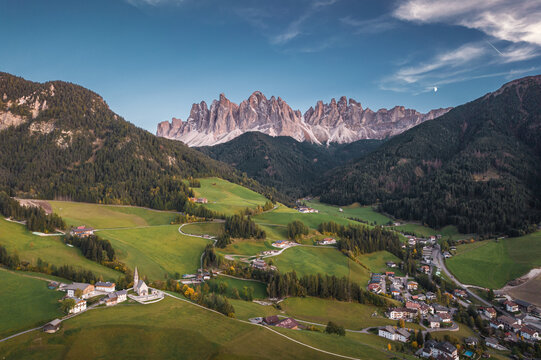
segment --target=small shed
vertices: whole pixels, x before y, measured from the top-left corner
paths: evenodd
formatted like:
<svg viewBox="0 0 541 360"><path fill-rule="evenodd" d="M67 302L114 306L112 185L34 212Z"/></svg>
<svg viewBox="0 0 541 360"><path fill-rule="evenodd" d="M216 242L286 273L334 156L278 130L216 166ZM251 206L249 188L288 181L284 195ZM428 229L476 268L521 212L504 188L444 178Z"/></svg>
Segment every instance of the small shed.
<svg viewBox="0 0 541 360"><path fill-rule="evenodd" d="M60 319L54 319L54 320L48 323L43 326L43 331L47 333L54 333L58 331L60 327L61 321Z"/></svg>

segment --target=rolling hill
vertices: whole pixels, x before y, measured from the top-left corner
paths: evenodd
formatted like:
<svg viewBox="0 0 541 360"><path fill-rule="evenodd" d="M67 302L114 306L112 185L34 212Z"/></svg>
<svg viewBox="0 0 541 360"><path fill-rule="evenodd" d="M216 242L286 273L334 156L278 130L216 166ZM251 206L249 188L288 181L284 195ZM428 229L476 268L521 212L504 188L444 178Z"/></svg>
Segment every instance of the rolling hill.
<svg viewBox="0 0 541 360"><path fill-rule="evenodd" d="M337 205L353 203L372 204L380 202L381 210L403 219L420 220L435 228L454 223L462 233L478 233L483 235L505 233L516 236L535 229L534 224L541 220L541 123L541 75L516 80L506 84L496 91L476 100L453 109L439 118L424 123L391 139L366 157L328 173L319 190L322 201Z"/></svg>
<svg viewBox="0 0 541 360"><path fill-rule="evenodd" d="M378 148L385 141L381 140L361 140L348 144L341 144L331 143L328 147L307 142L300 142L288 136L273 137L259 132L247 132L228 142L213 146L197 148L202 152L215 159L229 164L253 178L263 185L271 186L291 196L299 197L310 193L314 184L318 181L323 173L350 160L359 158Z"/></svg>
<svg viewBox="0 0 541 360"><path fill-rule="evenodd" d="M190 191L181 179L193 176L218 176L244 185L270 196L272 191L261 187L253 180L241 177L239 173L228 165L213 160L179 142L160 138L126 121L109 109L105 101L97 94L80 86L60 81L41 83L32 82L6 73L0 73L0 189L16 196L70 199L78 201L127 204L180 210Z"/></svg>

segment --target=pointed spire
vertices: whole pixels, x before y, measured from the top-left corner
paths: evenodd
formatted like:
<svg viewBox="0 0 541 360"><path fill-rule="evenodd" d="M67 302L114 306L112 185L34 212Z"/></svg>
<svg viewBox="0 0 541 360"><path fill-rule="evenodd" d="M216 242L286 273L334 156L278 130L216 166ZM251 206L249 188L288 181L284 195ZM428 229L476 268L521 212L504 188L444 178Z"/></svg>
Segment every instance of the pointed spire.
<svg viewBox="0 0 541 360"><path fill-rule="evenodd" d="M137 286L137 283L139 279L137 267L135 267L134 274L134 287Z"/></svg>

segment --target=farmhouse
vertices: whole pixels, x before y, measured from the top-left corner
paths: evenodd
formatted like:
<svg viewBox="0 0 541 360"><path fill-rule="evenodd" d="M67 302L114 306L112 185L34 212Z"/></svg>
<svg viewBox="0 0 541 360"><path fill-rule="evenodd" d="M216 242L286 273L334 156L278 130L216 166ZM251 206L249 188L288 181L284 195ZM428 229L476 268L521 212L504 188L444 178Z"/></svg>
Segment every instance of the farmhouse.
<svg viewBox="0 0 541 360"><path fill-rule="evenodd" d="M273 315L271 316L265 317L263 318L263 322L268 325L274 325L280 321L280 320L277 315Z"/></svg>
<svg viewBox="0 0 541 360"><path fill-rule="evenodd" d="M452 319L451 315L447 313L442 313L438 315L440 317L442 322L445 323L450 323Z"/></svg>
<svg viewBox="0 0 541 360"><path fill-rule="evenodd" d="M386 261L386 266L392 268L396 268L397 266L397 264L391 261L387 262Z"/></svg>
<svg viewBox="0 0 541 360"><path fill-rule="evenodd" d="M94 233L94 229L89 227L89 228L83 225L84 226L79 226L75 228L71 229L70 234L73 236L83 237L87 237L93 235Z"/></svg>
<svg viewBox="0 0 541 360"><path fill-rule="evenodd" d="M73 314L81 312L87 309L87 303L85 300L77 298L72 298L75 302L75 303L74 307L68 312Z"/></svg>
<svg viewBox="0 0 541 360"><path fill-rule="evenodd" d="M284 328L293 330L297 330L299 329L299 325L297 321L292 318L287 318L285 319L284 319L275 324L274 326Z"/></svg>
<svg viewBox="0 0 541 360"><path fill-rule="evenodd" d="M190 202L197 203L201 203L205 204L209 202L208 201L206 198L200 198L190 197L189 200Z"/></svg>
<svg viewBox="0 0 541 360"><path fill-rule="evenodd" d="M459 358L457 348L448 342L437 342L433 340L430 340L425 343L425 345L420 354L422 357L439 359L440 357L444 359L449 359L458 360Z"/></svg>
<svg viewBox="0 0 541 360"><path fill-rule="evenodd" d="M141 279L139 279L137 267L135 267L134 276L134 285L133 289L138 296L145 296L149 295L149 289L145 282Z"/></svg>
<svg viewBox="0 0 541 360"><path fill-rule="evenodd" d="M378 294L382 292L382 291L381 287L379 283L372 283L368 285L367 289L370 291Z"/></svg>
<svg viewBox="0 0 541 360"><path fill-rule="evenodd" d="M300 206L298 209L299 212L304 213L317 213L320 212L316 209L309 207L304 206Z"/></svg>
<svg viewBox="0 0 541 360"><path fill-rule="evenodd" d="M464 298L468 296L467 295L466 291L460 289L456 289L453 291L453 295L456 297Z"/></svg>
<svg viewBox="0 0 541 360"><path fill-rule="evenodd" d="M418 283L414 281L411 281L407 283L407 289L410 290L417 290L418 288Z"/></svg>
<svg viewBox="0 0 541 360"><path fill-rule="evenodd" d="M112 306L117 304L118 303L118 299L116 295L114 293L110 293L105 297L104 302L106 306Z"/></svg>
<svg viewBox="0 0 541 360"><path fill-rule="evenodd" d="M102 291L107 293L111 293L115 291L115 283L107 282L97 282L95 285L95 289L98 291Z"/></svg>
<svg viewBox="0 0 541 360"><path fill-rule="evenodd" d="M95 289L94 285L83 283L74 283L72 284L66 285L61 289L67 291L67 296L70 297L75 297L75 293L78 289L82 291L82 293L81 298L84 299L88 298L94 295L94 291Z"/></svg>
<svg viewBox="0 0 541 360"><path fill-rule="evenodd" d="M390 340L404 342L404 343L408 341L411 335L408 331L402 328L400 328L396 329L391 326L387 326L379 329L378 331L378 335L385 338Z"/></svg>
<svg viewBox="0 0 541 360"><path fill-rule="evenodd" d="M43 331L47 333L54 333L58 331L60 327L61 322L62 321L58 319L54 319L54 320L48 323L43 326Z"/></svg>
<svg viewBox="0 0 541 360"><path fill-rule="evenodd" d="M496 318L497 314L496 310L494 308L490 307L486 308L485 308L483 312L484 314L488 319L492 319Z"/></svg>
<svg viewBox="0 0 541 360"><path fill-rule="evenodd" d="M337 243L336 239L332 238L324 238L323 240L319 241L318 242L319 245L333 245Z"/></svg>
<svg viewBox="0 0 541 360"><path fill-rule="evenodd" d="M439 328L440 326L440 319L439 317L431 316L427 318L427 321L430 328Z"/></svg>
<svg viewBox="0 0 541 360"><path fill-rule="evenodd" d="M540 337L539 330L538 330L531 326L523 326L521 329L520 335L525 339L527 340L536 341L541 339Z"/></svg>
<svg viewBox="0 0 541 360"><path fill-rule="evenodd" d="M519 310L519 305L512 301L505 301L504 303L506 310L506 311L513 312L518 312Z"/></svg>
<svg viewBox="0 0 541 360"><path fill-rule="evenodd" d="M251 264L252 267L257 269L264 270L268 267L267 266L266 262L262 259L254 259Z"/></svg>
<svg viewBox="0 0 541 360"><path fill-rule="evenodd" d="M415 318L417 314L417 310L404 308L394 308L390 309L388 317L393 320L407 319L411 319Z"/></svg>

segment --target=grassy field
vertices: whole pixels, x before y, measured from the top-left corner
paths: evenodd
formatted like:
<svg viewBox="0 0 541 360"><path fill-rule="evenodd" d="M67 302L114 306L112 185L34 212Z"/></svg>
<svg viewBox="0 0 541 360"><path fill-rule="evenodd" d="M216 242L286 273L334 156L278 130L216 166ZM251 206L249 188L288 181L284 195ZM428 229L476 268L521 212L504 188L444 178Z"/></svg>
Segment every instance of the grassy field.
<svg viewBox="0 0 541 360"><path fill-rule="evenodd" d="M209 203L202 205L212 210L228 215L232 215L248 207L253 208L259 205L264 205L267 200L264 196L242 186L217 178L204 178L199 180L201 184L201 188L193 188L196 197L206 197Z"/></svg>
<svg viewBox="0 0 541 360"><path fill-rule="evenodd" d="M206 223L198 223L188 224L182 227L182 231L187 234L200 235L210 235L217 236L223 232L224 227L223 223L211 222Z"/></svg>
<svg viewBox="0 0 541 360"><path fill-rule="evenodd" d="M275 264L281 272L285 272L296 271L297 275L300 276L320 273L323 274L334 275L340 277L347 276L352 281L361 283L362 285L366 284L369 279L369 271L358 264L351 260L335 248L313 247L297 246L286 250L280 255L272 258Z"/></svg>
<svg viewBox="0 0 541 360"><path fill-rule="evenodd" d="M267 298L266 284L260 282L254 281L248 281L236 279L224 276L221 276L217 278L210 280L210 283L226 283L228 287L226 294L230 299L232 297L233 291L236 288L241 296L242 296L245 287L252 288L254 292L253 291L253 295L255 299L262 299Z"/></svg>
<svg viewBox="0 0 541 360"><path fill-rule="evenodd" d="M386 262L392 261L398 264L402 261L394 255L386 251L378 251L376 252L362 255L357 257L357 261L358 260L372 272L377 272L394 271L397 276L403 275L400 269L396 268L391 269L386 266Z"/></svg>
<svg viewBox="0 0 541 360"><path fill-rule="evenodd" d="M124 262L132 269L137 265L140 276L146 276L150 279L163 280L166 275L174 275L176 271L181 274L195 272L199 266L199 260L204 248L211 241L182 235L178 231L178 225L167 225L156 227L100 231L98 235L109 240L114 248L120 261Z"/></svg>
<svg viewBox="0 0 541 360"><path fill-rule="evenodd" d="M62 315L58 301L63 295L63 293L48 289L47 282L40 280L27 277L20 273L14 273L3 270L0 270L0 287L2 294L0 297L0 312L1 316L0 327L0 339L20 331L39 326Z"/></svg>
<svg viewBox="0 0 541 360"><path fill-rule="evenodd" d="M442 240L459 240L471 237L474 235L463 234L459 233L456 226L450 225L444 227L438 230L436 230L426 226L418 224L403 224L405 225L395 226L392 228L401 232L417 235L415 236L426 238L438 234L442 235Z"/></svg>
<svg viewBox="0 0 541 360"><path fill-rule="evenodd" d="M504 239L498 241L494 240L490 240L457 246L457 254L453 257L447 260L447 266L460 281L466 284L471 284L495 289L501 287L511 280L521 276L528 272L533 267L541 266L541 231L521 237Z"/></svg>
<svg viewBox="0 0 541 360"><path fill-rule="evenodd" d="M71 202L49 201L52 207L54 212L61 216L67 224L72 226L85 225L101 229L125 227L146 226L170 224L177 213L157 211L138 207L105 205Z"/></svg>
<svg viewBox="0 0 541 360"><path fill-rule="evenodd" d="M353 205L339 207L322 203L316 200L313 200L306 203L308 206L318 210L320 214L326 214L330 216L342 218L359 218L371 224L382 225L392 222L392 219L382 214L377 212L370 206L361 206L357 203L351 204ZM338 210L342 208L342 213Z"/></svg>
<svg viewBox="0 0 541 360"><path fill-rule="evenodd" d="M300 213L296 210L280 205L279 208L273 211L258 215L253 217L253 219L256 223L261 224L287 225L295 220L299 220L312 229L317 229L319 224L323 222L334 221L338 223L346 225L350 223L357 223L342 217L331 216L331 215L324 213L312 213L306 214Z"/></svg>
<svg viewBox="0 0 541 360"><path fill-rule="evenodd" d="M223 249L217 248L217 251L223 254L249 255L256 255L263 251L272 249L276 250L277 249L271 246L273 241L271 240L241 239L243 240L235 240L234 242Z"/></svg>
<svg viewBox="0 0 541 360"><path fill-rule="evenodd" d="M110 280L116 280L121 273L108 268L90 260L85 258L77 248L69 247L64 244L60 237L53 237L49 236L45 237L37 236L28 231L25 226L0 219L0 245L4 245L9 253L17 252L21 260L27 261L33 264L37 263L38 257L52 265L60 266L65 265L70 265L76 268L89 270L96 274Z"/></svg>
<svg viewBox="0 0 541 360"><path fill-rule="evenodd" d="M64 323L62 328L57 334L45 334L41 332L32 332L0 344L0 353L7 359L117 359L120 353L125 358L155 359L160 358L205 359L276 359L328 359L329 355L312 350L262 328L239 322L176 300L168 298L154 305L122 305L94 310L71 319ZM365 359L386 359L385 345L373 335L357 336L348 334L345 338L318 333L284 330L284 334L307 342L314 346L342 354L360 356Z"/></svg>
<svg viewBox="0 0 541 360"><path fill-rule="evenodd" d="M377 307L369 305L328 300L310 297L304 298L289 298L280 303L283 310L287 315L298 319L316 323L327 324L328 321L332 321L352 330L360 330L368 327L388 325L396 325L396 321L383 318L381 314L375 317L371 315L378 311ZM417 324L408 324L408 326L414 326L420 328Z"/></svg>

